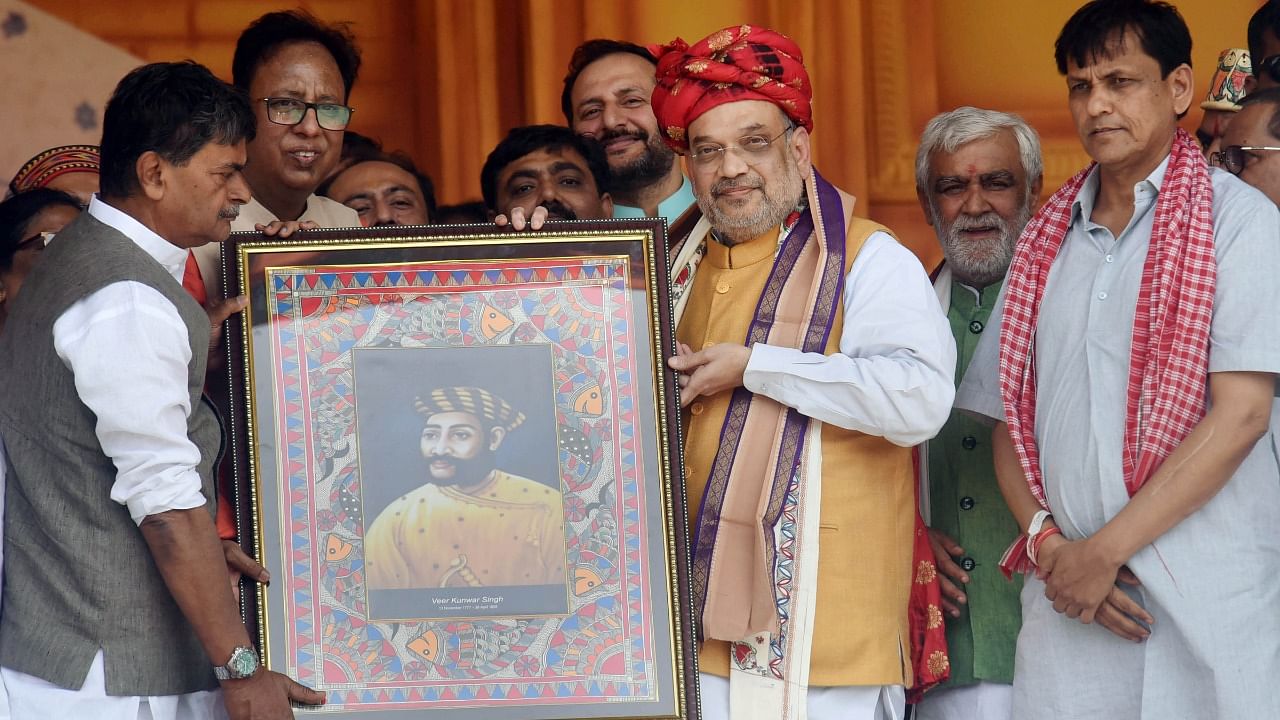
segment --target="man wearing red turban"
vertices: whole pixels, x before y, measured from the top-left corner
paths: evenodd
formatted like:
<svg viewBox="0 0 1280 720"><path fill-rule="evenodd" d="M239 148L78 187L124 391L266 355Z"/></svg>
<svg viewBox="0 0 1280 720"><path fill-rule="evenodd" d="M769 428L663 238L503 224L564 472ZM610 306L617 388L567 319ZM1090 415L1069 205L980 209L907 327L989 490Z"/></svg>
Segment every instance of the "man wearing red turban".
<svg viewBox="0 0 1280 720"><path fill-rule="evenodd" d="M811 106L812 90L799 47L789 38L772 30L744 25L719 31L691 47L679 38L655 51L659 58L657 69L658 82L652 102L662 130L670 145L686 155L690 147L685 132L691 121L716 105L742 100L761 100L775 104L795 124L809 132L813 130Z"/></svg>
<svg viewBox="0 0 1280 720"><path fill-rule="evenodd" d="M704 218L674 251L674 289L680 351L669 363L679 372L685 414L687 493L695 535L692 580L701 636L702 706L706 718L902 718L905 688L946 675L945 650L933 649L919 678L910 660L909 593L937 582L926 539L917 530L911 447L935 435L947 418L954 392L955 347L921 264L884 227L853 215L854 198L830 184L810 166L811 90L799 46L776 32L746 25L724 29L689 47L680 39L658 50L657 85L651 98L659 127L670 145L686 156L691 182ZM917 541L927 546L918 564L912 558Z"/></svg>

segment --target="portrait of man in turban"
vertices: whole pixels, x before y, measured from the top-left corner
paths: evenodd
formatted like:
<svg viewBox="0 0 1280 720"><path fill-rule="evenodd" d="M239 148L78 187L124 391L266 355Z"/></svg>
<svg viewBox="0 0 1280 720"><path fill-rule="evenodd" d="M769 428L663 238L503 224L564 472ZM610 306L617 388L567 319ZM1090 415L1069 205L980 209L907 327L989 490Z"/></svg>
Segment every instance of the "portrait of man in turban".
<svg viewBox="0 0 1280 720"><path fill-rule="evenodd" d="M368 586L372 589L465 588L560 584L565 582L564 524L561 492L546 484L498 469L496 453L511 433L518 431L527 417L503 398L483 387L454 386L435 388L414 398L411 404L423 422L419 450L427 469L422 485L394 501L378 514L365 535L365 555Z"/></svg>

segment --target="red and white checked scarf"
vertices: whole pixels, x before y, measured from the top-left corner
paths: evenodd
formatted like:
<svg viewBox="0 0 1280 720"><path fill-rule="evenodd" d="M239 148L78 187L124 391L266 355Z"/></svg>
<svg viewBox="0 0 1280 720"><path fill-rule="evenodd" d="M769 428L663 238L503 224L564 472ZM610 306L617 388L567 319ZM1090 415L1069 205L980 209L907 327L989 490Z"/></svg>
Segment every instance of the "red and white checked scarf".
<svg viewBox="0 0 1280 720"><path fill-rule="evenodd" d="M1156 204L1153 229L1142 275L1133 328L1123 449L1123 470L1127 490L1131 497L1205 415L1209 338L1216 277L1212 215L1213 190L1205 161L1195 141L1179 128ZM1039 310L1050 268L1067 234L1073 203L1093 166L1079 173L1051 197L1024 230L1017 245L1008 276L1000 349L1000 379L1007 425L1031 491L1043 509L1048 510L1035 437L1036 387L1033 352ZM1000 565L1007 575L1031 570L1023 534L1005 554Z"/></svg>

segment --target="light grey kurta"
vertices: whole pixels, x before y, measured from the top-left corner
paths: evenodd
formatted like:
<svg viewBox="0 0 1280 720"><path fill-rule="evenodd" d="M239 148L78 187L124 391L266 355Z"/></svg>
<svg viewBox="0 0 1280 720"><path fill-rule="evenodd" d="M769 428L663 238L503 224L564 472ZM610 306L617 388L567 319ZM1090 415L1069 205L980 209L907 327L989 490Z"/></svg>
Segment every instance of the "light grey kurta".
<svg viewBox="0 0 1280 720"><path fill-rule="evenodd" d="M1280 523L1280 464L1273 425L1221 492L1195 513L1134 556L1128 564L1143 584L1131 593L1156 619L1150 637L1140 645L1123 640L1098 625L1087 626L1054 611L1039 580L1028 578L1022 594L1023 620L1015 663L1013 716L1022 720L1114 717L1136 719L1269 717L1280 711ZM1037 390L1036 435L1049 506L1067 539L1080 539L1096 532L1128 503L1121 464L1126 392L1135 307L1166 161L1135 188L1135 213L1118 239L1090 219L1099 181L1095 170L1073 206L1071 228L1047 281L1035 342ZM1274 277L1280 266L1280 213L1262 194L1226 173L1212 169L1217 278L1208 370L1280 372L1280 285ZM956 406L996 419L1004 419L998 380L998 333L987 332L958 393ZM1002 296L991 319L1003 316Z"/></svg>

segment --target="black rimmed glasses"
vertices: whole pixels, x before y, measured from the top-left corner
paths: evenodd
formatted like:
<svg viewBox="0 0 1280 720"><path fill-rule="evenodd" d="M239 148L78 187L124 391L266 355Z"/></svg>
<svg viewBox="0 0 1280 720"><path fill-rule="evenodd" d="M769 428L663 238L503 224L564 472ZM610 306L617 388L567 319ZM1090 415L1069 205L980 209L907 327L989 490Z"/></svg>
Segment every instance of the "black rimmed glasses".
<svg viewBox="0 0 1280 720"><path fill-rule="evenodd" d="M355 109L338 103L311 103L293 98L268 98L259 99L267 106L267 117L272 123L294 127L302 122L308 110L315 110L317 124L323 129L334 131L345 130Z"/></svg>
<svg viewBox="0 0 1280 720"><path fill-rule="evenodd" d="M1232 145L1212 154L1213 160L1226 171L1234 175L1239 175L1244 169L1251 154L1259 152L1280 151L1280 147L1274 146L1248 146Z"/></svg>
<svg viewBox="0 0 1280 720"><path fill-rule="evenodd" d="M723 161L726 153L732 151L740 158L746 162L751 163L769 149L772 144L795 129L795 125L789 125L779 134L771 138L760 135L750 135L740 138L736 144L722 145L712 143L702 144L693 149L689 157L692 162L701 167L707 169L719 166Z"/></svg>

